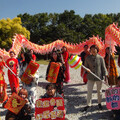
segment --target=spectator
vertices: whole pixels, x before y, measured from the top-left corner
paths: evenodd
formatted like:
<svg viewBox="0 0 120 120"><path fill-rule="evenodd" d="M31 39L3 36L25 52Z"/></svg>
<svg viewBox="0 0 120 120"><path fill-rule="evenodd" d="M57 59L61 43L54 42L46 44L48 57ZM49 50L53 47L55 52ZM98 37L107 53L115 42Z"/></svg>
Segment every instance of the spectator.
<svg viewBox="0 0 120 120"><path fill-rule="evenodd" d="M84 50L80 55L82 62L83 66L85 61L85 60L88 55L90 55L89 51L88 50L88 45L84 45ZM88 80L87 79L87 74L83 67L81 67L81 77L83 78L83 82L86 84Z"/></svg>
<svg viewBox="0 0 120 120"><path fill-rule="evenodd" d="M36 61L36 57L32 49L31 48L30 52L32 56L33 61Z"/></svg>
<svg viewBox="0 0 120 120"><path fill-rule="evenodd" d="M30 116L31 112L31 108L28 104L28 98L27 100L28 94L26 89L20 89L19 93L18 94L19 96L25 100L27 101L25 102L27 102L17 115L14 113L8 110L7 114L6 112L6 116L5 120L31 120L31 114ZM5 103L4 104L5 106Z"/></svg>
<svg viewBox="0 0 120 120"><path fill-rule="evenodd" d="M65 71L65 78L64 82L66 83L70 82L70 74L68 60L69 54L66 47L64 45L62 48L62 53L65 66L66 70Z"/></svg>
<svg viewBox="0 0 120 120"><path fill-rule="evenodd" d="M108 71L108 83L112 88L112 85L117 85L117 81L118 73L115 60L114 58L114 54L110 53L112 52L109 47L106 48L106 52L105 59L104 57L106 67Z"/></svg>
<svg viewBox="0 0 120 120"><path fill-rule="evenodd" d="M32 112L34 112L35 108L35 102L37 98L36 93L37 95L36 90L36 88L38 83L39 77L37 73L36 72L34 76L32 75L27 76L30 78L28 79L32 79L32 82L29 84L21 83L23 84L23 88L27 89L28 93L28 99L32 109ZM32 57L30 53L25 53L25 61L22 63L19 76L21 77L25 71L28 65L32 59Z"/></svg>
<svg viewBox="0 0 120 120"><path fill-rule="evenodd" d="M20 57L19 59L18 57L19 66L21 67L22 62L25 61L24 52L21 52Z"/></svg>
<svg viewBox="0 0 120 120"><path fill-rule="evenodd" d="M63 88L63 84L64 78L65 67L61 60L61 59L58 54L58 53L54 51L53 53L52 51L52 57L47 69L46 74L46 79L47 81L48 73L50 68L51 62L59 63L60 65L60 69L58 74L57 81L55 84L57 89L57 92L63 96L64 96Z"/></svg>
<svg viewBox="0 0 120 120"><path fill-rule="evenodd" d="M42 98L46 98L57 97L63 97L56 91L56 87L55 84L50 83L50 85L49 83L46 87L46 92L44 96L42 96Z"/></svg>
<svg viewBox="0 0 120 120"><path fill-rule="evenodd" d="M55 84L50 83L50 85L49 83L46 87L46 92L44 96L41 97L43 98L48 98L61 97L62 99L62 96L56 91L56 87ZM66 114L66 110L62 111L65 113L63 114ZM66 120L67 120L67 119L66 118Z"/></svg>
<svg viewBox="0 0 120 120"><path fill-rule="evenodd" d="M101 80L103 80L107 74L106 68L105 66L104 59L98 54L99 50L99 49L96 45L92 45L90 48L91 55L88 56L85 60L85 66L88 68L87 73L87 77L88 81L87 86L87 105L84 109L83 111L86 111L91 105L92 93L94 84L96 83L97 87L98 101L98 105L99 109L102 109L101 101L102 99L102 90L101 92L102 85L102 81L99 80L90 73L90 71L97 75Z"/></svg>

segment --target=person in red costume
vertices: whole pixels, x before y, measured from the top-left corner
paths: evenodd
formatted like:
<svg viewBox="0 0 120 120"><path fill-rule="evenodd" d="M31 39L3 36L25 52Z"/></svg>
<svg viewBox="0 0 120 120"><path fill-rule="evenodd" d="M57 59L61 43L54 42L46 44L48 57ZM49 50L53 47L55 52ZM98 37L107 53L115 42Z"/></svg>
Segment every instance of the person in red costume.
<svg viewBox="0 0 120 120"><path fill-rule="evenodd" d="M32 58L35 62L36 61L36 57L32 49L31 48L30 52L32 56Z"/></svg>
<svg viewBox="0 0 120 120"><path fill-rule="evenodd" d="M7 63L7 66L17 75L15 76L8 68L8 76L11 89L12 94L14 92L18 93L19 87L19 80L17 76L18 76L18 61L15 57L14 59L15 55L15 52L14 51L10 51L9 55L10 53L10 58L8 59L6 63Z"/></svg>
<svg viewBox="0 0 120 120"><path fill-rule="evenodd" d="M6 86L7 86L4 79L4 74L3 69L5 65L5 64L2 57L0 55L0 103L2 103L8 98L6 90Z"/></svg>
<svg viewBox="0 0 120 120"><path fill-rule="evenodd" d="M66 47L64 45L62 48L62 52L64 63L66 68L65 73L65 78L64 82L68 83L69 81L70 83L70 76L69 67L68 60L69 54Z"/></svg>

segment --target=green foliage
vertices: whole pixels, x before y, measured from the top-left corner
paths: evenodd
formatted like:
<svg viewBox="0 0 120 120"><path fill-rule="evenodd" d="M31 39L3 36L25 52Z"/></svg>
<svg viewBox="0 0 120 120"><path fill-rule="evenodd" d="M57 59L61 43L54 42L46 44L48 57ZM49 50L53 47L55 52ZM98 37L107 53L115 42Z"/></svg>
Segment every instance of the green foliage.
<svg viewBox="0 0 120 120"><path fill-rule="evenodd" d="M120 13L116 14L94 14L96 15L87 14L82 18L78 15L75 14L74 10L70 10L70 11L65 10L64 12L59 14L55 13L54 14L50 13L50 14L45 13L41 13L33 15L30 15L26 13L22 15L23 14L18 15L18 17L20 17L22 21L22 25L29 30L31 34L30 37L30 41L39 44L46 44L54 41L58 39L62 39L65 41L73 43L78 43L84 41L90 37L98 35L104 39L105 39L105 31L106 27L114 22L117 22L120 26ZM9 26L7 29L9 30Z"/></svg>
<svg viewBox="0 0 120 120"><path fill-rule="evenodd" d="M0 22L0 41L1 45L0 43L0 48L4 48L7 49L11 48L12 43L12 39L15 34L15 33L22 34L28 39L30 39L30 32L28 30L27 31L25 27L22 27L22 25L21 18L19 17L17 17L11 20L10 18L8 18L5 20L6 19L1 19Z"/></svg>

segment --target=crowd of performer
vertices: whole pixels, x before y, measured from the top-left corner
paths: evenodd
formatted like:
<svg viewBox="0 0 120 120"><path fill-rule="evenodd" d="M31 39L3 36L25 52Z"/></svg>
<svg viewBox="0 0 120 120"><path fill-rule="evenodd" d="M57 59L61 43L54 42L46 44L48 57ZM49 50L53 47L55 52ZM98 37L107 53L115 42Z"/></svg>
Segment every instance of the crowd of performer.
<svg viewBox="0 0 120 120"><path fill-rule="evenodd" d="M39 79L38 71L33 75L29 74L27 78L32 79L31 83L29 84L23 83L25 82L20 81L20 79L25 72L26 69L31 61L36 61L36 57L32 49L30 51L26 52L21 52L19 60L15 58L16 55L14 51L10 51L9 54L10 54L10 58L6 61L3 60L2 56L0 56L0 71L1 75L0 82L0 103L3 103L3 107L4 107L6 103L11 96L12 95L7 95L6 88L7 88L7 84L5 82L3 69L4 67L8 68L8 78L11 90L11 94L15 93L22 98L25 99L26 103L17 115L8 110L7 114L6 115L6 120L22 120L20 119L27 120L31 120L31 117L34 116L35 108L35 103L37 99L37 95L36 91ZM111 87L117 86L118 88L120 85L120 77L118 77L118 73L117 69L114 55L110 47L107 47L105 51L106 53L104 58L98 54L99 52L99 48L95 45L90 46L90 49L88 45L84 45L84 52L83 50L79 56L80 56L84 66L88 68L87 69L86 71L82 66L81 69L81 77L83 78L83 82L88 85L87 86L87 101L86 105L83 110L83 111L87 111L91 106L92 102L92 93L94 85L95 83L97 86L98 106L98 107L101 111L103 108L101 103L102 99L102 81L101 81L97 78L91 74L91 72L98 76L98 77ZM60 68L58 73L56 83L51 83L46 86L46 91L45 95L40 98L46 98L59 97L64 98L64 91L63 87L64 83L67 84L71 82L70 75L68 60L70 56L70 55L65 46L63 46L61 50L56 49L58 48L53 48L51 55L51 58L46 71L46 80L48 79L49 75L50 67L52 63L59 64ZM113 112L116 116L115 115L115 119L120 119L120 110L113 110ZM120 67L120 56L118 59L118 64ZM66 110L64 110L64 115L66 112Z"/></svg>

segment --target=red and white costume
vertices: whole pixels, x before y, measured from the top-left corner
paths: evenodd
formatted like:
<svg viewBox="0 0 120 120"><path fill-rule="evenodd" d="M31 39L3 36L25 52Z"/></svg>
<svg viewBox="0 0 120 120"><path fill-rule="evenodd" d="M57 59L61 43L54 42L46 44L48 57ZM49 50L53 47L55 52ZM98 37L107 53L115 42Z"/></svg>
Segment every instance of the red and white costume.
<svg viewBox="0 0 120 120"><path fill-rule="evenodd" d="M6 64L2 61L0 61L0 103L2 103L8 98L6 90L7 85L6 84L4 78L4 74L3 69L5 65Z"/></svg>
<svg viewBox="0 0 120 120"><path fill-rule="evenodd" d="M12 92L18 92L19 88L19 80L8 68L8 76L10 85ZM17 76L18 68L18 60L14 58L9 58L7 61L7 65Z"/></svg>
<svg viewBox="0 0 120 120"><path fill-rule="evenodd" d="M63 55L62 53L65 64L66 69L65 72L65 82L70 82L70 74L68 61L69 54L66 50L64 53L63 51Z"/></svg>
<svg viewBox="0 0 120 120"><path fill-rule="evenodd" d="M32 58L35 62L36 61L36 57L33 53Z"/></svg>

